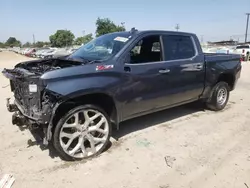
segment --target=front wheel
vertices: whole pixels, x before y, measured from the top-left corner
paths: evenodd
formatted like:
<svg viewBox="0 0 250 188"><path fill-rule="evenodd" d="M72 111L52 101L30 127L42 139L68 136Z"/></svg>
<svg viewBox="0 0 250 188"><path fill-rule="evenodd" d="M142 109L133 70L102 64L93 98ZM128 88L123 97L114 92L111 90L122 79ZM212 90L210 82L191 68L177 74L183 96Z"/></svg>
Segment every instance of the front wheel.
<svg viewBox="0 0 250 188"><path fill-rule="evenodd" d="M74 108L67 113L60 119L55 128L53 139L53 144L59 155L62 159L67 160L79 160L91 157L98 155L106 148L110 138L111 132L111 124L107 115L104 110L94 105L83 105Z"/></svg>
<svg viewBox="0 0 250 188"><path fill-rule="evenodd" d="M226 82L220 81L222 82L218 82L214 87L211 92L211 95L206 104L207 104L207 107L212 110L217 111L223 110L227 104L229 97L230 92L228 84Z"/></svg>

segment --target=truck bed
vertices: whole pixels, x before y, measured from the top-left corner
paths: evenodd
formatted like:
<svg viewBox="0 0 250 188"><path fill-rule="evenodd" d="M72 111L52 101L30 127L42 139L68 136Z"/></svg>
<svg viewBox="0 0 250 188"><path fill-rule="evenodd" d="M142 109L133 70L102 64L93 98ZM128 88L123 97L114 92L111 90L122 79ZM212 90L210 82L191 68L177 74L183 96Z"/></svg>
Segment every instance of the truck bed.
<svg viewBox="0 0 250 188"><path fill-rule="evenodd" d="M205 59L205 61L209 63L210 62L220 62L231 61L229 62L236 61L240 61L240 55L236 54L230 54L214 53L204 53Z"/></svg>

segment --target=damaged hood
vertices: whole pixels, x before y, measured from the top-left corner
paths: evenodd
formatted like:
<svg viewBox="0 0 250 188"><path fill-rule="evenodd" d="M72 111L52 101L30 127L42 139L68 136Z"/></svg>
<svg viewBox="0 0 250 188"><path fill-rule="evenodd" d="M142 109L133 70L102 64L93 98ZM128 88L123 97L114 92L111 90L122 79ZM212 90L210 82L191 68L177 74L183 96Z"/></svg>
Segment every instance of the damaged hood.
<svg viewBox="0 0 250 188"><path fill-rule="evenodd" d="M63 80L76 79L84 77L91 77L98 76L95 74L101 74L108 71L108 72L113 71L114 65L109 62L94 61L90 61L79 59L74 58L70 58L66 57L54 58L49 59L35 60L23 62L17 64L14 69L6 69L6 73L16 74L21 75L18 77L25 77L27 78L31 76L36 77L45 84L49 82L54 82Z"/></svg>

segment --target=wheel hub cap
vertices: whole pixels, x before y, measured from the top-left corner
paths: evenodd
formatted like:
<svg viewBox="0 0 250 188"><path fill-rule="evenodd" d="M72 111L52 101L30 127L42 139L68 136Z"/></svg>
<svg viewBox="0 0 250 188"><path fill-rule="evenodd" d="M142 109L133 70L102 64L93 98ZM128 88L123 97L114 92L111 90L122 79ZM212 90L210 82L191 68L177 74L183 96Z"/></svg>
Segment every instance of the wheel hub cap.
<svg viewBox="0 0 250 188"><path fill-rule="evenodd" d="M95 110L84 110L77 112L68 118L62 126L60 133L60 144L63 149L65 153L75 158L84 158L93 155L99 151L104 145L108 138L109 132L109 127L108 122L103 114Z"/></svg>
<svg viewBox="0 0 250 188"><path fill-rule="evenodd" d="M226 88L222 87L224 88L220 88L217 95L217 103L220 105L222 105L226 102L227 98L227 92Z"/></svg>

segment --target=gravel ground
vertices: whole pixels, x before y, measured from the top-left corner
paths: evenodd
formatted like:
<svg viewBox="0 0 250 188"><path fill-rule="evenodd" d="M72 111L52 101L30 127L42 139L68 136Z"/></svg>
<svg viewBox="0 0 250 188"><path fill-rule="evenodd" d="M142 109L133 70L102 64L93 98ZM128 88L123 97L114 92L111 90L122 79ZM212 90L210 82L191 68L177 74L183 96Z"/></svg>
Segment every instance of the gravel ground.
<svg viewBox="0 0 250 188"><path fill-rule="evenodd" d="M26 142L30 139L34 140L30 132L26 130L21 130L11 124L11 113L7 112L5 105L5 98L11 96L8 80L0 75L0 112L1 116L0 127L0 177L5 173L13 173L16 181L13 187L23 188L40 187L60 188L69 187L114 188L198 188L246 188L250 186L250 100L248 96L250 92L250 62L244 62L241 78L235 91L231 93L229 104L224 111L218 113L202 109L197 105L187 105L146 116L123 123L119 132L114 134L118 141L113 139L111 148L98 157L90 160L79 162L65 162L47 150L43 150L34 142ZM0 52L0 69L7 67L12 67L18 62L29 59L10 52Z"/></svg>

